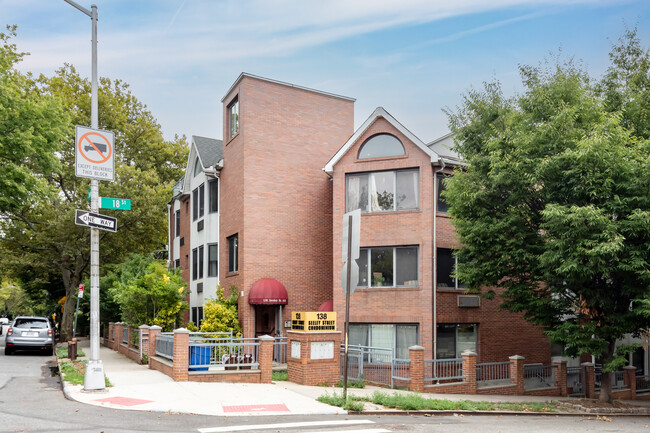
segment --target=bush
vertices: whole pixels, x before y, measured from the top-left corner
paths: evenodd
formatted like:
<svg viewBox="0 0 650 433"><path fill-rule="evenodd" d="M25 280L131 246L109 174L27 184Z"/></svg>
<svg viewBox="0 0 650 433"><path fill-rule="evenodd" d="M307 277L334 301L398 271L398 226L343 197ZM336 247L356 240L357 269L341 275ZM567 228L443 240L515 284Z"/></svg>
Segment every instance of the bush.
<svg viewBox="0 0 650 433"><path fill-rule="evenodd" d="M220 284L217 287L217 298L208 300L204 305L204 317L201 323L201 332L229 332L232 330L233 334L240 335L242 331L238 321L238 312L237 308L238 294L236 286L231 287L232 294L226 299Z"/></svg>

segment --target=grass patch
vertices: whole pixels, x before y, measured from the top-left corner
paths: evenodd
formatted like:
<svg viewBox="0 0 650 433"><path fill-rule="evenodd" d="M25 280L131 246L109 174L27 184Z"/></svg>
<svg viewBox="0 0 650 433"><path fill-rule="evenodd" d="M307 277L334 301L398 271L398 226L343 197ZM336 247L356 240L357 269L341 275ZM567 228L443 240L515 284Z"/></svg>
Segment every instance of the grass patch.
<svg viewBox="0 0 650 433"><path fill-rule="evenodd" d="M272 381L287 381L288 379L288 374L286 370L282 371L273 371L272 374Z"/></svg>
<svg viewBox="0 0 650 433"><path fill-rule="evenodd" d="M70 383L76 385L83 385L84 381L85 367L85 362L79 362L75 361L73 362L64 362L60 364L61 371L62 375L62 380Z"/></svg>
<svg viewBox="0 0 650 433"><path fill-rule="evenodd" d="M525 412L556 412L557 404L532 402L526 403L495 403L483 401L478 401L462 400L456 401L436 399L430 399L414 394L403 395L397 393L389 394L375 391L371 397L356 397L356 399L367 401L389 408L394 408L402 410L454 410L477 411L488 411L503 410Z"/></svg>
<svg viewBox="0 0 650 433"><path fill-rule="evenodd" d="M362 378L361 380L348 380L347 387L350 388L365 388L365 382ZM345 387L344 386L344 382L345 381L341 380L336 384L336 387L341 388Z"/></svg>
<svg viewBox="0 0 650 433"><path fill-rule="evenodd" d="M68 349L67 345L57 345L56 350L56 354L57 358L67 358L68 356ZM83 357L86 355L85 354L82 349L78 346L77 347L77 356L79 357Z"/></svg>
<svg viewBox="0 0 650 433"><path fill-rule="evenodd" d="M340 395L336 394L330 395L329 394L318 397L317 401L334 406L337 406L349 411L361 412L364 407L363 402L358 401L357 397L349 396L347 401L344 400L342 395Z"/></svg>

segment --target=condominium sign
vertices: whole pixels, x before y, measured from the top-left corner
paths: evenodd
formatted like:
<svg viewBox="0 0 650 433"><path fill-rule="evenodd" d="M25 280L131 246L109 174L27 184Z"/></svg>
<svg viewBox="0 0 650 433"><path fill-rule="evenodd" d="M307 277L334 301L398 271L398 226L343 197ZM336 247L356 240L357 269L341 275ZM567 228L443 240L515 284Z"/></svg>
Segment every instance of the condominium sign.
<svg viewBox="0 0 650 433"><path fill-rule="evenodd" d="M76 126L75 151L75 173L77 177L84 177L93 179L114 181L114 132L89 128L82 126Z"/></svg>
<svg viewBox="0 0 650 433"><path fill-rule="evenodd" d="M317 332L328 331L336 331L336 312L292 312L292 324L291 329L295 331Z"/></svg>

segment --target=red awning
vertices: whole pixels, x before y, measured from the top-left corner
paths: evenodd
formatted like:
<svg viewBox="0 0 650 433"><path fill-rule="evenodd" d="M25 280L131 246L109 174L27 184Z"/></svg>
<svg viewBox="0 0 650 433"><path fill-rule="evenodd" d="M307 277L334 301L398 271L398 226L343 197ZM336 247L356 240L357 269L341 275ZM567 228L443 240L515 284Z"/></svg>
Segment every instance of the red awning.
<svg viewBox="0 0 650 433"><path fill-rule="evenodd" d="M288 297L286 289L279 281L271 278L266 278L259 280L252 285L249 295L249 304L254 305L286 305L288 302Z"/></svg>
<svg viewBox="0 0 650 433"><path fill-rule="evenodd" d="M320 306L318 309L319 312L333 312L333 300L329 300L320 305Z"/></svg>

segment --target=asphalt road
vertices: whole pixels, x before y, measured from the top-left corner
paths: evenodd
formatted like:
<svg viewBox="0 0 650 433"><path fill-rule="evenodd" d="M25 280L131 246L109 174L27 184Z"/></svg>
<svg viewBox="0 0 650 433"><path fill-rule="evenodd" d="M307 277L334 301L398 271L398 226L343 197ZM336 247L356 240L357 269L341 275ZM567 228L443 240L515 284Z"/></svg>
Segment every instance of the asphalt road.
<svg viewBox="0 0 650 433"><path fill-rule="evenodd" d="M36 353L21 352L8 357L4 356L4 335L0 340L0 432L204 432L236 431L255 432L336 432L340 433L439 432L451 433L460 432L533 432L650 432L648 425L650 421L647 417L629 417L600 420L593 417L537 417L523 416L509 417L487 416L344 416L290 416L220 417L119 410L90 406L67 400L63 395L58 377L53 375L57 365L53 358Z"/></svg>

